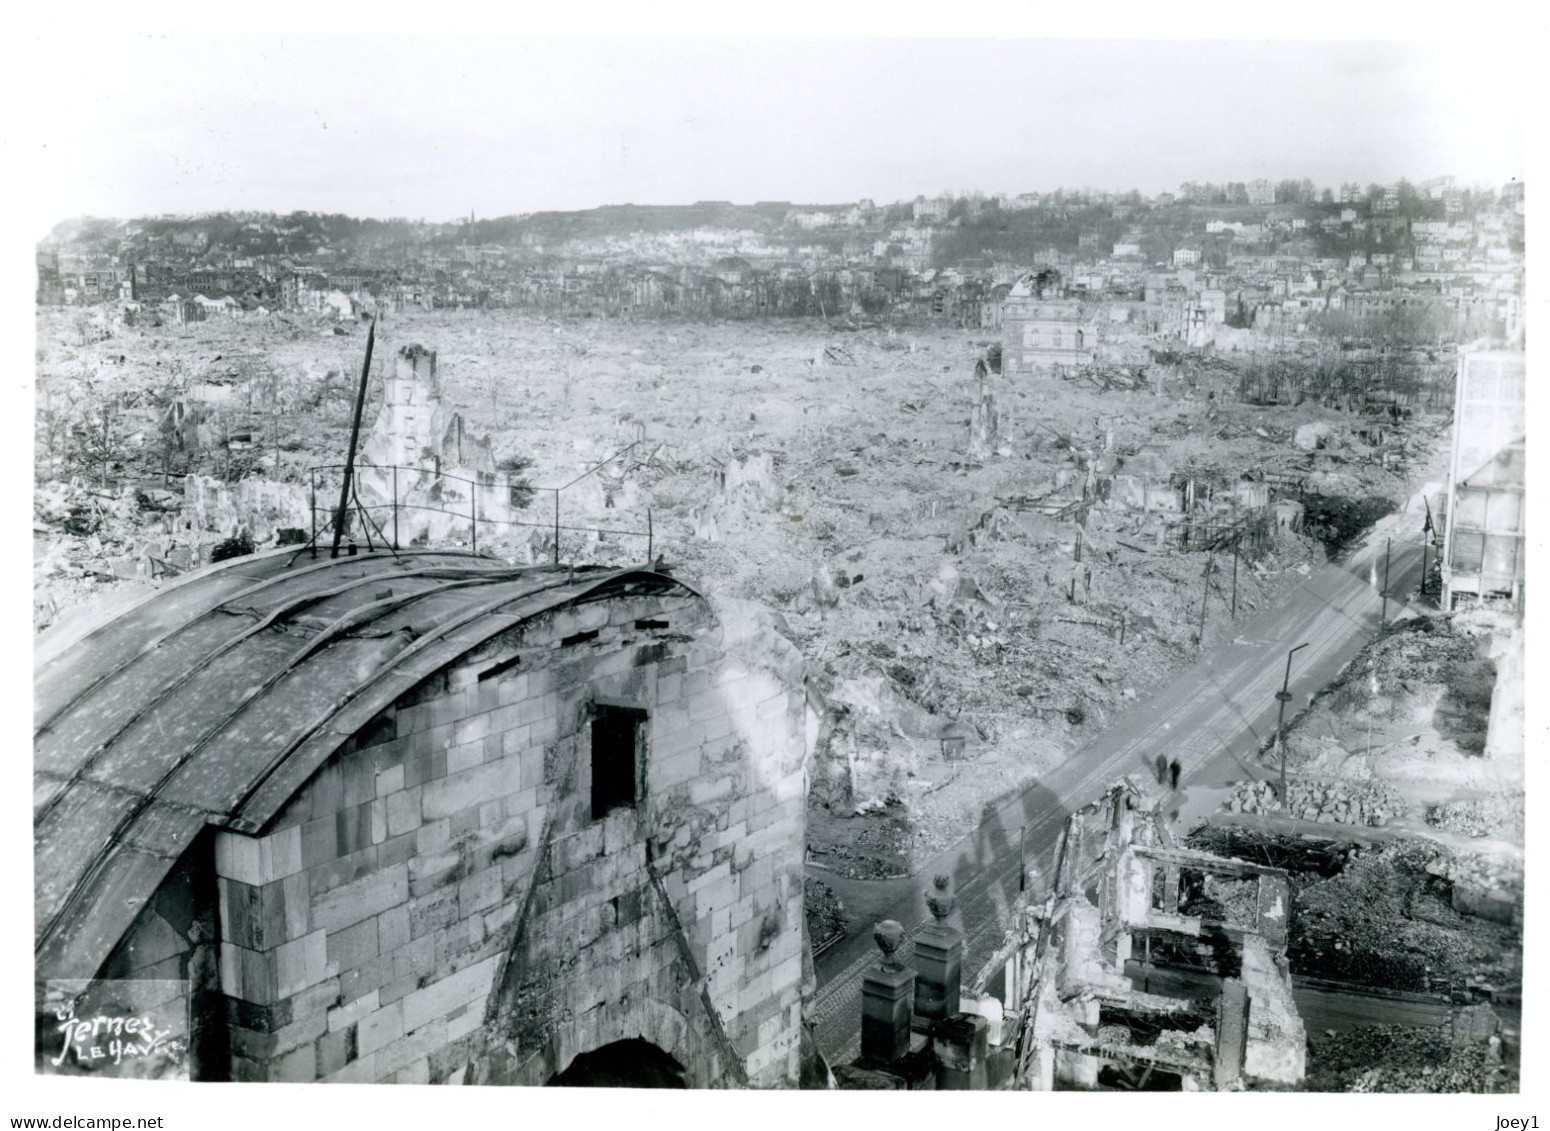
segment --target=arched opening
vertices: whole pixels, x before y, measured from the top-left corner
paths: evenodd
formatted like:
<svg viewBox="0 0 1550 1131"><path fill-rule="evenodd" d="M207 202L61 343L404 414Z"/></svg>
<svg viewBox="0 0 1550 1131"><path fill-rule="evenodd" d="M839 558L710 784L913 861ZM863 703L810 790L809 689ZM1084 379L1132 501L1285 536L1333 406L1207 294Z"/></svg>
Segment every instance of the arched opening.
<svg viewBox="0 0 1550 1131"><path fill-rule="evenodd" d="M656 1045L638 1037L614 1042L591 1051L577 1055L570 1065L547 1081L546 1086L652 1088L687 1089L683 1065Z"/></svg>

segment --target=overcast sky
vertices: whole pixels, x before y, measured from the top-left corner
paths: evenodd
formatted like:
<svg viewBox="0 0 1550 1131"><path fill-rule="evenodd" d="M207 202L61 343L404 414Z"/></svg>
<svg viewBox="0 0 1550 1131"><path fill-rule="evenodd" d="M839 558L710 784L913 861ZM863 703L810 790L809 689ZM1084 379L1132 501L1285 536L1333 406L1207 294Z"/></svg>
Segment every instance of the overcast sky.
<svg viewBox="0 0 1550 1131"><path fill-rule="evenodd" d="M157 34L72 45L27 140L39 161L44 200L58 215L132 215L224 209L305 210L445 219L622 203L685 203L697 200L886 201L947 190L1020 191L1087 186L1157 192L1194 180L1308 177L1321 185L1440 175L1496 184L1521 175L1522 108L1500 54L1449 43L896 39L553 40L355 34L206 36Z"/></svg>

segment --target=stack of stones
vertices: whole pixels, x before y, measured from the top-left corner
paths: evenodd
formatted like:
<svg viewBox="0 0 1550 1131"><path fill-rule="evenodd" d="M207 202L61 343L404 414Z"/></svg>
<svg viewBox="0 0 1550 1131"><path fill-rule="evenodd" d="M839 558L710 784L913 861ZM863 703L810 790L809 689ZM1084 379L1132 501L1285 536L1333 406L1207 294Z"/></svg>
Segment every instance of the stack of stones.
<svg viewBox="0 0 1550 1131"><path fill-rule="evenodd" d="M1277 800L1275 783L1268 781L1245 781L1236 784L1224 802L1226 811L1259 814L1283 813L1319 823L1382 826L1405 813L1405 803L1399 795L1379 782L1351 782L1326 779L1293 779L1288 782L1288 803L1284 810Z"/></svg>

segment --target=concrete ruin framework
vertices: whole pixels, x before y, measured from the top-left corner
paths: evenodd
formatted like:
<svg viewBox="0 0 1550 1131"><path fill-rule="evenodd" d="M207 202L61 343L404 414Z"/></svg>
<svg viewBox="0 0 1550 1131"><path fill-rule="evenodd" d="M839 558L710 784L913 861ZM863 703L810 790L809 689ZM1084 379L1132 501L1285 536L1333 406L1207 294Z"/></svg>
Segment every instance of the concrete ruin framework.
<svg viewBox="0 0 1550 1131"><path fill-rule="evenodd" d="M1294 1003L1285 952L1290 902L1285 872L1177 847L1151 796L1128 778L1068 819L1047 891L1030 891L1010 938L970 987L977 992L993 982L1005 983L1006 1044L1015 1050L1014 1084L1025 1088L1094 1087L1105 1063L1130 1074L1137 1086L1154 1072L1174 1073L1185 1088L1228 1088L1243 1078L1294 1084L1305 1074L1305 1033ZM1139 990L1126 964L1165 946L1188 953L1222 980L1216 1000L1184 999Z"/></svg>
<svg viewBox="0 0 1550 1131"><path fill-rule="evenodd" d="M179 578L134 604L45 633L35 653L35 947L40 1053L63 980L175 982L189 1025L189 1073L194 1079L544 1084L584 1059L650 1045L688 1087L795 1085L807 959L802 909L807 715L800 655L756 617L712 607L682 581L650 571L520 568L455 552L375 553L332 560L284 549L224 562Z"/></svg>

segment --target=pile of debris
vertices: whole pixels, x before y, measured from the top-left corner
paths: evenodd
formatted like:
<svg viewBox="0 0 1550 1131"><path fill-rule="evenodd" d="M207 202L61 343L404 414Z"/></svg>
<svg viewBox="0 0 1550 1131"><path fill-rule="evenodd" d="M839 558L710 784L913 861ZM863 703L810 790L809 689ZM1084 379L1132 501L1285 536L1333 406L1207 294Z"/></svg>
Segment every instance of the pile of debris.
<svg viewBox="0 0 1550 1131"><path fill-rule="evenodd" d="M1450 905L1457 911L1506 924L1515 925L1521 922L1524 890L1524 873L1521 861L1477 854L1439 856L1427 865L1428 874L1446 879L1451 885Z"/></svg>
<svg viewBox="0 0 1550 1131"><path fill-rule="evenodd" d="M809 941L811 946L816 950L843 936L848 919L843 903L830 886L812 877L804 879L804 908Z"/></svg>
<svg viewBox="0 0 1550 1131"><path fill-rule="evenodd" d="M1393 1025L1365 1025L1342 1032L1313 1036L1309 1043L1309 1073L1302 1086L1308 1091L1331 1092L1419 1093L1476 1093L1517 1090L1517 1069L1504 1063L1499 1039L1455 1046L1447 1027L1424 1028Z"/></svg>
<svg viewBox="0 0 1550 1131"><path fill-rule="evenodd" d="M1374 826L1385 826L1392 818L1404 816L1406 806L1403 798L1381 782L1373 781L1356 782L1328 779L1294 779L1287 782L1287 804L1284 808L1278 800L1274 783L1267 781L1245 781L1237 783L1222 805L1227 811L1260 814L1286 813L1299 818L1327 824L1333 823Z"/></svg>
<svg viewBox="0 0 1550 1131"><path fill-rule="evenodd" d="M1487 797L1464 800L1454 800L1426 807L1425 819L1428 825L1474 838L1497 838L1522 843L1525 832L1525 799L1522 791L1500 791Z"/></svg>
<svg viewBox="0 0 1550 1131"><path fill-rule="evenodd" d="M1375 848L1350 848L1345 868L1335 877L1300 879L1296 888L1289 955L1297 973L1381 988L1423 993L1471 981L1508 986L1521 976L1521 943L1511 922L1478 914L1472 906L1461 906L1460 886L1447 881L1450 854L1442 846L1419 841L1398 841Z"/></svg>

